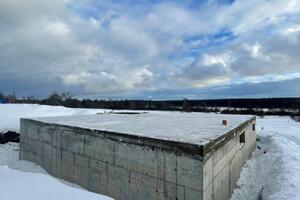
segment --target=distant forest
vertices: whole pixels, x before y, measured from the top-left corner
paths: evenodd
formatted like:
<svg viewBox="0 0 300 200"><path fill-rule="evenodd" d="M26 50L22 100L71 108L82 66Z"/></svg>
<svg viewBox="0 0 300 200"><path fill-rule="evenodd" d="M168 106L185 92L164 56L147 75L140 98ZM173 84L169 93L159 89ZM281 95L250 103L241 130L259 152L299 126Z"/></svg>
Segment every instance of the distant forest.
<svg viewBox="0 0 300 200"><path fill-rule="evenodd" d="M190 100L186 99L180 100L116 100L90 99L81 99L74 98L68 93L61 93L61 94L54 92L45 99L38 99L31 97L16 98L16 94L4 95L0 92L0 102L5 103L31 103L45 105L59 105L72 108L93 108L127 110L165 110L174 111L197 112L216 112L232 114L246 114L269 115L299 115L300 105L300 98L252 98L230 99L220 99L198 100Z"/></svg>

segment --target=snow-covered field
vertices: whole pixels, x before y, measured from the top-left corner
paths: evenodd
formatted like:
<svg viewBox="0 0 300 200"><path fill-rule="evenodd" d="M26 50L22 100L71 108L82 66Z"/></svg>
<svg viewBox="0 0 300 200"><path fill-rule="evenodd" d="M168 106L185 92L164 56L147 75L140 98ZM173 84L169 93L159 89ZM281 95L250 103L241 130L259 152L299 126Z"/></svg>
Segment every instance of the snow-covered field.
<svg viewBox="0 0 300 200"><path fill-rule="evenodd" d="M99 112L103 112L105 110L101 109L78 109L68 108L60 106L48 106L31 104L0 104L0 132L4 130L5 130L19 131L19 121L21 117L27 118L36 117L65 116L72 115L91 114L95 114Z"/></svg>
<svg viewBox="0 0 300 200"><path fill-rule="evenodd" d="M300 183L300 124L287 117L269 116L271 117L257 118L257 133L259 140L258 145L260 148L255 151L251 159L245 164L238 182L238 186L233 195L231 200L255 200L260 197L264 200L294 200L299 199ZM33 200L82 199L86 200L93 199L101 200L110 198L104 196L89 192L77 186L49 176L45 171L35 164L25 161L18 161L18 144L8 143L10 144L0 145L0 199L7 200ZM56 106L51 106L6 104L0 106L0 131L9 130L19 131L19 121L20 117L33 117L86 114L93 114L104 111L97 109L73 109ZM165 114L173 114L170 112L162 112Z"/></svg>

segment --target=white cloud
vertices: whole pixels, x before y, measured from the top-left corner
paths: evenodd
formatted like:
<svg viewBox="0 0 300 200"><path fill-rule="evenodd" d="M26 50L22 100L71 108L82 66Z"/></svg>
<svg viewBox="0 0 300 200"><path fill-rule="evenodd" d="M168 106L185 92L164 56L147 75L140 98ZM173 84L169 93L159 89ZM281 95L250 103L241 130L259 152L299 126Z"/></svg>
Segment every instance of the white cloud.
<svg viewBox="0 0 300 200"><path fill-rule="evenodd" d="M70 30L67 24L64 23L59 21L55 21L57 22L48 22L45 27L46 31L47 31L52 34L55 35L62 37L67 36L70 32Z"/></svg>
<svg viewBox="0 0 300 200"><path fill-rule="evenodd" d="M183 69L183 71L174 77L181 79L181 82L185 82L185 85L191 87L207 87L213 85L218 85L223 83L227 83L230 77L231 72L229 67L231 56L226 53L217 55L213 55L205 54L193 63L187 67Z"/></svg>
<svg viewBox="0 0 300 200"><path fill-rule="evenodd" d="M117 77L113 75L106 72L100 71L98 72L84 72L72 74L70 74L65 77L63 77L63 80L66 85L79 86L83 86L86 91L89 92L96 92L104 94L106 93L108 94L117 92L121 92L123 89L122 85L118 84L118 82Z"/></svg>
<svg viewBox="0 0 300 200"><path fill-rule="evenodd" d="M263 0L265 1L257 0L244 1L242 0L237 0L231 5L225 8L220 13L218 17L219 22L226 24L230 27L233 32L240 35L241 34L249 32L253 32L267 27L273 25L277 25L288 20L291 15L299 13L300 9L300 2L297 0L277 0L271 1Z"/></svg>

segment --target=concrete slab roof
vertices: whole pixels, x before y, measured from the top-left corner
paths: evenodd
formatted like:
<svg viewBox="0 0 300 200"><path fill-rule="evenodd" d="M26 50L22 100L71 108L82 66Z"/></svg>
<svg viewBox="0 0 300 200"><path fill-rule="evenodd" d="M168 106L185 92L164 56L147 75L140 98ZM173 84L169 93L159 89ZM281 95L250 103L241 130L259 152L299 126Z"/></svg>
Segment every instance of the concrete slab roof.
<svg viewBox="0 0 300 200"><path fill-rule="evenodd" d="M46 123L77 127L94 130L104 131L133 136L147 138L163 140L198 145L204 145L216 139L240 126L243 123L251 119L254 116L238 115L226 115L211 113L191 113L169 112L149 112L151 113L133 114L102 114L90 115L68 116L33 118L31 119L37 121ZM222 124L222 120L227 120L227 125Z"/></svg>

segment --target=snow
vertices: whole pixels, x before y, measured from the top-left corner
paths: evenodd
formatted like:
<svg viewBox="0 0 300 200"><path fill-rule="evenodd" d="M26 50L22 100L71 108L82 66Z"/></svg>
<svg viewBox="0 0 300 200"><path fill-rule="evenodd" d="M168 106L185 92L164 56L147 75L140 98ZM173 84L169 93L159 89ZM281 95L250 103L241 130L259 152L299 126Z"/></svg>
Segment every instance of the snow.
<svg viewBox="0 0 300 200"><path fill-rule="evenodd" d="M0 145L0 175L1 179L0 181L1 195L1 199L6 200L52 200L62 199L83 200L81 199L90 200L111 200L111 198L100 195L95 193L89 192L77 186L72 184L68 184L65 182L50 176L40 167L30 162L18 160L18 155L19 145L14 143L9 143L4 145Z"/></svg>
<svg viewBox="0 0 300 200"><path fill-rule="evenodd" d="M257 135L259 140L258 145L260 149L255 150L250 160L248 160L243 169L239 180L238 185L233 194L231 200L257 200L259 196L264 200L299 200L300 182L300 123L295 121L288 117L268 116L263 118L257 117ZM1 199L8 200L22 200L26 199L30 200L83 199L90 199L105 200L110 198L104 196L89 192L73 184L51 177L42 169L38 166L30 162L18 160L18 154L19 144L9 143L10 144L0 145L0 177ZM73 109L56 106L24 105L13 105L5 104L0 106L0 130L19 130L19 117L26 117L51 116L66 115L94 114L104 111L95 109ZM154 113L168 116L181 114L177 112L156 112ZM220 116L216 114L207 114L206 116ZM189 117L186 117L187 122Z"/></svg>
<svg viewBox="0 0 300 200"><path fill-rule="evenodd" d="M242 199L253 200L257 200L259 196L264 200L299 200L300 184L300 123L295 121L288 117L270 116L257 119L257 135L259 139L258 145L260 148L253 153L252 158L248 160L242 171L241 176L238 182L238 187L234 192L231 200L238 200Z"/></svg>
<svg viewBox="0 0 300 200"><path fill-rule="evenodd" d="M0 104L0 132L7 130L15 131L19 132L20 125L19 122L20 118L38 117L55 116L81 115L86 114L95 114L99 112L103 112L105 110L101 109L73 109L60 106L50 106L30 104Z"/></svg>
<svg viewBox="0 0 300 200"><path fill-rule="evenodd" d="M156 113L133 114L129 115L119 114L105 114L73 116L35 118L34 120L50 123L80 127L91 129L115 132L160 139L187 143L199 145L209 142L213 139L215 139L233 129L237 127L242 123L251 118L253 116L237 115L224 115L212 113L191 113L169 112L164 112ZM226 119L228 121L228 125L223 125L221 121Z"/></svg>

